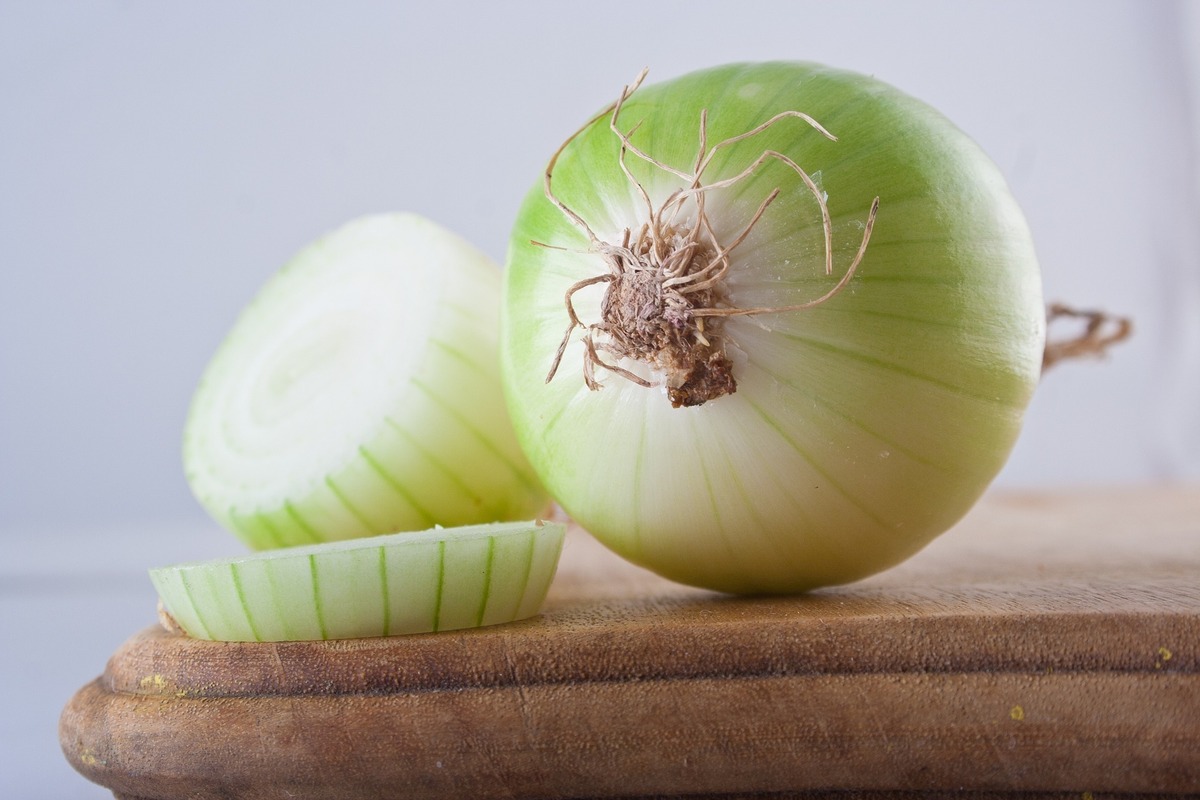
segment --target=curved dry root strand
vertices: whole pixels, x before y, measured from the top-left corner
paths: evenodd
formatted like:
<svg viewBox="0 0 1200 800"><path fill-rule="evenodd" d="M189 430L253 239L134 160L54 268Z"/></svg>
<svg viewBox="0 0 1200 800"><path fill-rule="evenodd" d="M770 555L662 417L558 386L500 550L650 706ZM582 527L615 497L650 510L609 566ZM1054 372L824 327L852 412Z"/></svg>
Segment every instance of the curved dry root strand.
<svg viewBox="0 0 1200 800"><path fill-rule="evenodd" d="M734 316L801 311L821 305L843 290L855 273L865 254L873 229L879 206L879 197L873 200L865 225L862 240L854 258L837 284L822 296L801 304L781 307L742 309L699 309L693 312L698 317Z"/></svg>
<svg viewBox="0 0 1200 800"><path fill-rule="evenodd" d="M614 280L615 276L611 274L604 274L575 283L565 293L565 303L569 318L569 323L558 348L551 367L546 379L547 383L552 379L560 364L571 335L575 328L583 325L575 312L571 298L575 292L590 285ZM585 369L585 381L589 373ZM592 388L590 381L588 388ZM593 349L589 347L589 352Z"/></svg>
<svg viewBox="0 0 1200 800"><path fill-rule="evenodd" d="M707 197L712 192L734 186L759 172L769 161L779 162L796 174L819 207L823 236L825 274L833 275L833 225L827 199L812 177L789 156L774 150L763 150L747 167L732 176L705 184L702 177L720 151L748 140L789 119L798 119L832 142L837 139L808 114L787 110L744 132L709 145L707 110L701 110L697 150L690 173L662 162L635 145L631 139L643 121L624 131L618 123L622 109L647 76L644 69L611 105L568 138L551 157L544 175L544 195L589 239L588 253L602 257L607 271L574 283L564 294L568 324L545 380L555 377L576 327L583 329L583 379L588 389L599 390L596 368L608 370L640 386L655 385L619 364L623 358L641 361L664 374L668 396L673 406L695 406L737 390L731 363L725 352L724 317L806 310L826 302L846 287L864 257L878 211L879 197L871 205L857 253L839 281L822 296L801 304L774 308L738 308L730 305L725 280L732 266L731 255L750 235L781 191L777 188L768 193L740 232L722 243L707 213ZM553 174L559 158L578 136L605 117L619 144L618 165L646 208L646 218L639 228L624 228L619 244L602 240L583 218L553 193ZM684 183L657 206L627 163L630 155ZM584 288L606 283L598 322L584 324L574 308L574 296Z"/></svg>
<svg viewBox="0 0 1200 800"><path fill-rule="evenodd" d="M1101 357L1107 354L1109 347L1126 339L1132 334L1132 321L1128 318L1114 316L1102 311L1075 309L1060 303L1052 303L1047 308L1048 327L1063 319L1079 319L1085 322L1084 329L1075 336L1060 340L1051 340L1048 334L1043 355L1042 372L1062 361L1085 357Z"/></svg>

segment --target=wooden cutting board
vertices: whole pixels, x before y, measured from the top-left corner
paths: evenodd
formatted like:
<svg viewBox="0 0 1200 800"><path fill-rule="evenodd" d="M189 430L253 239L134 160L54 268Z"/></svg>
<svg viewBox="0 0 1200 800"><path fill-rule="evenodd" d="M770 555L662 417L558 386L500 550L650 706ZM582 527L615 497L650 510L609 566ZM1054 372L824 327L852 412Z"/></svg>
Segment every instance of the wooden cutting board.
<svg viewBox="0 0 1200 800"><path fill-rule="evenodd" d="M674 585L614 558L582 532L571 532L551 596L540 618L490 629L382 639L274 644L226 644L195 641L153 627L137 634L114 654L102 676L79 691L61 715L60 742L73 767L123 798L478 798L999 796L1101 797L1112 794L1200 793L1200 489L1188 488L991 496L957 527L906 564L862 583L792 598L733 598Z"/></svg>

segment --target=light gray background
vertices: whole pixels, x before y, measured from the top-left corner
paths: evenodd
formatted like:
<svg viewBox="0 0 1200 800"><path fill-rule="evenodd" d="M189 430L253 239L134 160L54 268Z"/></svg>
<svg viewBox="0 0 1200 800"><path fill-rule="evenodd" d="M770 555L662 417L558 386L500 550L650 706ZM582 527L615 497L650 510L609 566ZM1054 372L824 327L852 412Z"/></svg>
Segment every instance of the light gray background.
<svg viewBox="0 0 1200 800"><path fill-rule="evenodd" d="M414 210L453 228L499 260L519 201L559 142L647 64L655 81L728 60L812 59L877 75L943 110L993 155L1026 210L1042 259L1047 297L1127 313L1137 320L1138 336L1105 363L1065 366L1047 377L1031 409L1025 434L997 485L1019 487L1195 480L1200 474L1200 206L1196 133L1200 116L1200 9L1186 2L832 2L382 3L0 2L0 544L0 797L106 797L69 770L56 749L55 723L62 705L125 637L152 620L154 599L143 570L153 564L235 551L240 545L207 522L189 496L179 465L179 436L189 397L204 364L241 307L272 272L307 241L357 215L384 210Z"/></svg>

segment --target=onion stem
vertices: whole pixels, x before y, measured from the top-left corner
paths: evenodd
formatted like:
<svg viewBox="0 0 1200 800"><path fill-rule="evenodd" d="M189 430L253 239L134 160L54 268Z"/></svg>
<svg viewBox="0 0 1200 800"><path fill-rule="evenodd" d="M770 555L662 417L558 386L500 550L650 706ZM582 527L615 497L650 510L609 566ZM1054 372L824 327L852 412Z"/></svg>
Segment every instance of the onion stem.
<svg viewBox="0 0 1200 800"><path fill-rule="evenodd" d="M1048 337L1044 349L1042 367L1043 373L1063 361L1086 357L1103 357L1113 345L1124 341L1132 335L1133 325L1130 319L1098 310L1079 310L1061 303L1053 303L1047 306L1047 318L1048 326L1065 319L1082 319L1085 323L1084 329L1075 336L1063 339L1052 339Z"/></svg>

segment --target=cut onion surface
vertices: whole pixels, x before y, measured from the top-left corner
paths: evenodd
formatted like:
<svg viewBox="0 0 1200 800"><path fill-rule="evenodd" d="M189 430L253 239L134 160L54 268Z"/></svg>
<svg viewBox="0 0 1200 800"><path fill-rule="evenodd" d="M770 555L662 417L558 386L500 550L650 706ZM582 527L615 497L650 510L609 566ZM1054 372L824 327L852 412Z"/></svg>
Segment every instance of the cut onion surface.
<svg viewBox="0 0 1200 800"><path fill-rule="evenodd" d="M531 617L539 611L556 570L565 531L563 524L537 521L499 523L396 534L279 549L230 558L151 569L150 576L168 613L184 632L195 638L222 641L290 641L356 638L462 629L511 622Z"/></svg>
<svg viewBox="0 0 1200 800"><path fill-rule="evenodd" d="M184 434L184 467L194 494L213 517L256 550L429 528L528 519L545 512L549 500L518 446L504 407L497 351L501 272L488 258L449 231L412 214L384 214L355 220L305 249L271 279L238 320L210 364L195 395Z"/></svg>

